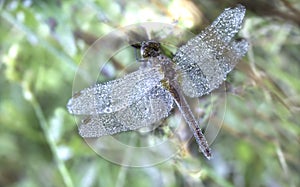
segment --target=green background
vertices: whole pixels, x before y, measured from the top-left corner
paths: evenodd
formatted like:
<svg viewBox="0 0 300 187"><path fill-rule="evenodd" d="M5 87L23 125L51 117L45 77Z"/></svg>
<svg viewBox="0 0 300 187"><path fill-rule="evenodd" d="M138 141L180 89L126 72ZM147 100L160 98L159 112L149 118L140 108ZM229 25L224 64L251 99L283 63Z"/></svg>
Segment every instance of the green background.
<svg viewBox="0 0 300 187"><path fill-rule="evenodd" d="M247 9L245 23L239 35L251 42L250 50L230 76L229 81L232 89L227 98L227 105L222 127L212 146L215 156L210 162L195 150L194 142L189 149L184 149L175 157L164 163L150 167L137 168L123 167L112 163L100 157L90 149L78 134L74 118L66 110L65 106L72 93L73 80L78 66L86 50L98 38L107 34L116 28L145 21L157 21L168 23L176 20L179 26L187 29L196 34L215 19L225 8L235 6L238 1L127 1L116 1L110 2L86 0L66 1L2 1L0 6L0 186L163 186L300 186L300 93L300 28L300 3L296 0L259 0L240 1ZM223 108L215 108L213 119L222 118Z"/></svg>

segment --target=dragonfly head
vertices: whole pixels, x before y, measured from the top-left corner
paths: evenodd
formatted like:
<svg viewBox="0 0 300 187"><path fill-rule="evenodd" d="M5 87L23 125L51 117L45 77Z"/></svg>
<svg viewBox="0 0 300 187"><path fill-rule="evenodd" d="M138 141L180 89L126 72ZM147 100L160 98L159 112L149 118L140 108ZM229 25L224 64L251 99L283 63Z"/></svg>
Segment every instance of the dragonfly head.
<svg viewBox="0 0 300 187"><path fill-rule="evenodd" d="M143 41L141 44L141 54L142 58L156 57L160 55L161 54L160 47L160 43L152 40L148 40L150 41Z"/></svg>

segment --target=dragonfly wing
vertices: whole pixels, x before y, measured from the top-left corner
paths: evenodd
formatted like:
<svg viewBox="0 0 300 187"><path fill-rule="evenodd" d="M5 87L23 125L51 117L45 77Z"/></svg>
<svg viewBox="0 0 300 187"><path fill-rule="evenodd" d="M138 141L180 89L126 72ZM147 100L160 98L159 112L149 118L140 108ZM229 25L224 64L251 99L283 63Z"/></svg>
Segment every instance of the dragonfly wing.
<svg viewBox="0 0 300 187"><path fill-rule="evenodd" d="M98 137L106 135L112 135L121 132L138 129L142 127L148 126L168 116L170 111L173 107L173 98L170 92L166 90L160 85L153 88L139 100L138 100L127 107L115 112L107 114L92 115L83 120L79 127L79 134L83 137Z"/></svg>
<svg viewBox="0 0 300 187"><path fill-rule="evenodd" d="M244 6L240 4L233 8L226 8L213 22L207 29L208 30L212 30L216 36L220 37L221 40L225 43L229 43L232 39L239 31L241 29L246 10Z"/></svg>
<svg viewBox="0 0 300 187"><path fill-rule="evenodd" d="M247 52L248 44L246 40L238 41L232 40L235 34L240 30L245 13L245 8L241 5L240 5L232 9L226 9L211 25L198 35L187 42L187 44L179 48L175 55L173 60L177 63L177 69L180 74L178 78L184 92L188 97L199 97L206 94L219 87L221 83L225 80L226 76L234 67L242 56Z"/></svg>
<svg viewBox="0 0 300 187"><path fill-rule="evenodd" d="M69 101L67 105L68 110L71 114L82 115L91 115L109 113L113 112L118 111L129 106L146 95L152 88L158 85L163 78L163 75L160 71L158 67L141 69L127 75L122 78L110 81L103 84L96 84L88 88L82 90L74 95Z"/></svg>

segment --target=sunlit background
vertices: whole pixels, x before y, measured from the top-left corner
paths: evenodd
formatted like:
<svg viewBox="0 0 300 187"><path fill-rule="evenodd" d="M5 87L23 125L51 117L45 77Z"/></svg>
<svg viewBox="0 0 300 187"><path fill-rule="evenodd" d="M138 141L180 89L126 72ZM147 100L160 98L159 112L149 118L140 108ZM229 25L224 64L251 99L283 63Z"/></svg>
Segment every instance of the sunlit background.
<svg viewBox="0 0 300 187"><path fill-rule="evenodd" d="M235 1L209 0L187 1L126 1L122 0L112 1L91 0L61 1L26 1L1 0L0 6L0 186L86 186L118 186L271 186L300 186L300 53L300 2L296 0L257 0ZM209 161L197 151L194 140L174 157L163 163L151 167L133 168L116 165L98 156L84 141L78 134L77 127L73 117L66 110L66 104L72 93L72 87L77 68L88 47L99 38L122 26L148 21L176 24L197 34L208 25L227 7L232 7L241 2L247 10L244 26L238 35L247 39L251 45L247 54L229 77L226 112L223 120L224 107L216 108L210 122L219 121L222 117L223 124L221 130L211 146L215 157Z"/></svg>

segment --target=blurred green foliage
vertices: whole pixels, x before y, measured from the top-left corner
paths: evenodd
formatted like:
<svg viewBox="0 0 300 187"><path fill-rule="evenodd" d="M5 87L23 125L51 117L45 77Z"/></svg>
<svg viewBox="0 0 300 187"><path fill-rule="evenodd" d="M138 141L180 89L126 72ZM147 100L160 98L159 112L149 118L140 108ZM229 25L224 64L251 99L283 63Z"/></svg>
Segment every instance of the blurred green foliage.
<svg viewBox="0 0 300 187"><path fill-rule="evenodd" d="M231 88L226 99L227 104L222 128L212 145L215 157L211 160L207 160L191 146L188 150L184 150L175 157L164 163L152 167L140 168L127 168L109 162L95 154L78 135L76 125L72 116L67 113L65 106L72 93L72 82L79 63L88 47L98 38L121 26L148 21L157 21L169 23L177 19L179 26L192 30L196 34L227 7L236 6L237 1L161 1L114 1L110 2L93 0L59 1L5 0L0 2L0 155L0 186L174 186L300 186L300 156L300 83L300 28L300 4L297 0L249 1L241 1L247 8L246 20L240 35L248 39L251 44L248 54L230 76ZM210 120L213 125L215 119L221 119L225 110L217 108Z"/></svg>

